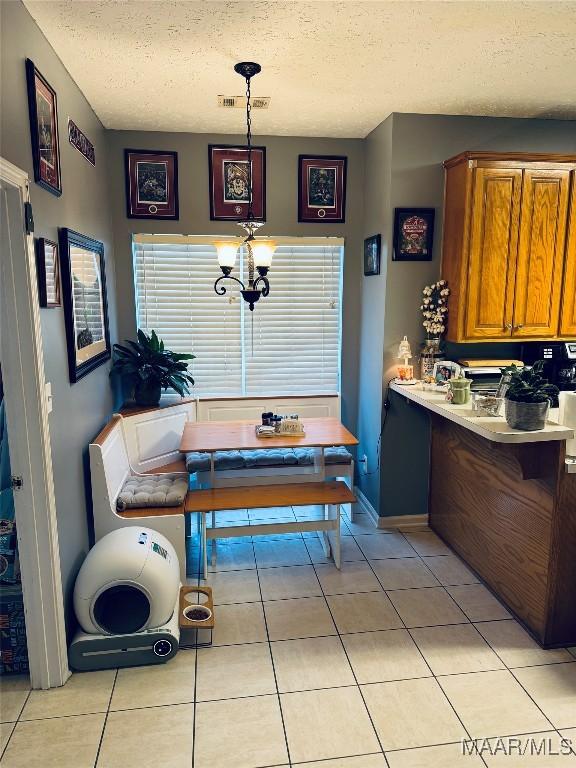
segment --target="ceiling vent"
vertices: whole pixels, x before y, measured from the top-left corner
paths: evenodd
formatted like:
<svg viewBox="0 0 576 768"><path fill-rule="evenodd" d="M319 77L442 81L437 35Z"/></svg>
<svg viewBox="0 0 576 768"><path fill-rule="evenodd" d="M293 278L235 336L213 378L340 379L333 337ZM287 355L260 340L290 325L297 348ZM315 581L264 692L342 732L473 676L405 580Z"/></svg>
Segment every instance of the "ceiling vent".
<svg viewBox="0 0 576 768"><path fill-rule="evenodd" d="M218 95L218 106L226 108L239 108L246 109L246 96L228 96ZM270 103L271 97L256 97L252 96L251 101L251 105L253 109L267 109Z"/></svg>

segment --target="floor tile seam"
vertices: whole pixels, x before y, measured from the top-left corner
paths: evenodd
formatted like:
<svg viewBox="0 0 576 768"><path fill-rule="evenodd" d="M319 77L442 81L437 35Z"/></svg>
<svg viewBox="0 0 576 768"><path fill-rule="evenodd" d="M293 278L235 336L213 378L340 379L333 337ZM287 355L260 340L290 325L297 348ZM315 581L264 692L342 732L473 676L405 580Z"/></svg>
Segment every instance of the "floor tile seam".
<svg viewBox="0 0 576 768"><path fill-rule="evenodd" d="M27 692L27 694L21 707L20 707L18 715L15 721L13 721L17 723L20 722L23 713L31 697L32 692L33 688L30 688Z"/></svg>
<svg viewBox="0 0 576 768"><path fill-rule="evenodd" d="M498 651L487 638L486 639L479 629L475 624L482 623L493 623L491 622L472 622L472 624L476 630L502 662L507 670L511 672L515 669L521 669L544 666L563 664L569 664L574 663L575 659L573 661L569 660L544 662L536 664L527 664L511 666L507 663ZM511 620L524 631L525 631L518 621L512 617L511 619L501 619L495 621L509 621ZM535 649L538 650L546 650L544 649Z"/></svg>
<svg viewBox="0 0 576 768"><path fill-rule="evenodd" d="M110 712L110 708L120 669L116 668L113 682L111 688L110 694L108 699L108 703L100 736L93 765L96 768L99 761L101 750L105 735L108 719Z"/></svg>
<svg viewBox="0 0 576 768"><path fill-rule="evenodd" d="M336 635L339 639L340 645L344 653L356 686L362 701L366 713L374 733L376 739L382 753L384 756L384 749L377 729L364 696L353 666L339 630L338 626L326 596L323 592L326 606L329 612L334 625L336 629ZM318 576L315 565L313 564L314 569L318 579ZM385 757L384 757L386 763L389 764Z"/></svg>
<svg viewBox="0 0 576 768"><path fill-rule="evenodd" d="M264 602L262 593L262 589L258 566L256 569L256 574L261 598L262 612L264 618L264 622L267 640L268 650L272 667L273 674L276 691L276 698L279 709L287 756L289 765L292 765L290 750L286 726L278 684L277 674L274 662L266 613L264 606Z"/></svg>
<svg viewBox="0 0 576 768"><path fill-rule="evenodd" d="M517 683L522 688L533 703L541 713L544 718L550 725L552 730L557 730L557 726L552 722L551 718L548 717L541 706L537 702L533 695L531 694L523 683L518 679L514 673L513 669L508 670L513 677ZM573 662L564 662L570 664ZM575 726L576 724L576 716L575 718Z"/></svg>

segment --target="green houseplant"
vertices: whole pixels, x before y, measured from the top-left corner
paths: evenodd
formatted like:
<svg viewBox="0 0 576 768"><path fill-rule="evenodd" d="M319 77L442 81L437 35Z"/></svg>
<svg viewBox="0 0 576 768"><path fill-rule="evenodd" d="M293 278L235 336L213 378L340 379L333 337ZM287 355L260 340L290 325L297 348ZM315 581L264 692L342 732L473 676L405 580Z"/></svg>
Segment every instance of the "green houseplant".
<svg viewBox="0 0 576 768"><path fill-rule="evenodd" d="M181 354L165 349L164 343L152 329L150 336L138 329L137 336L138 342L127 340L124 345L114 344L114 360L110 374L117 373L129 380L133 387L134 401L143 406L155 406L159 403L162 389L172 388L182 397L189 393L189 385L194 385L194 380L187 370L187 362L195 358L194 354Z"/></svg>
<svg viewBox="0 0 576 768"><path fill-rule="evenodd" d="M544 428L550 404L559 391L555 385L550 384L543 374L544 361L540 360L530 367L525 366L521 368L514 365L501 369L503 374L509 381L507 390L505 394L505 412L507 424L512 428L527 431L539 430Z"/></svg>

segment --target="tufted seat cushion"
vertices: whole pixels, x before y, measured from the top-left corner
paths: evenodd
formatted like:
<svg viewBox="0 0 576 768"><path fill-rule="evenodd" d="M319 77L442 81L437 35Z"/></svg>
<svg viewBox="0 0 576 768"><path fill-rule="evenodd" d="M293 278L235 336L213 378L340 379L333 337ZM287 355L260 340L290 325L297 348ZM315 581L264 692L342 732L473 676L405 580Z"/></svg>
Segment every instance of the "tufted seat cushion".
<svg viewBox="0 0 576 768"><path fill-rule="evenodd" d="M312 465L314 461L314 450L310 448L272 448L240 451L219 451L215 452L214 462L216 471L221 470L263 467L304 466ZM199 471L210 471L210 453L191 452L186 454L186 467L188 472L192 474ZM325 448L325 458L326 464L350 464L353 456L343 447Z"/></svg>
<svg viewBox="0 0 576 768"><path fill-rule="evenodd" d="M188 478L181 475L159 475L131 476L126 480L116 501L116 507L119 512L130 508L149 507L175 507L183 504L188 490Z"/></svg>

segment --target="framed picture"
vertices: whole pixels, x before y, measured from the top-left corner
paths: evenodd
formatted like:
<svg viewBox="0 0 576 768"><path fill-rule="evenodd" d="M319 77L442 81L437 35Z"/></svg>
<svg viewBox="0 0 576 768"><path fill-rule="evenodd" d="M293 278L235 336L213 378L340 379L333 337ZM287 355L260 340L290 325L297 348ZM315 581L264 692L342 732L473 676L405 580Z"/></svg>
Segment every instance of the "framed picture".
<svg viewBox="0 0 576 768"><path fill-rule="evenodd" d="M347 157L339 156L317 156L299 155L298 189L298 222L324 222L343 223L345 219L346 185Z"/></svg>
<svg viewBox="0 0 576 768"><path fill-rule="evenodd" d="M96 165L94 145L92 143L83 132L70 117L68 120L68 136L70 144L77 149L84 158L94 166Z"/></svg>
<svg viewBox="0 0 576 768"><path fill-rule="evenodd" d="M164 151L124 149L126 183L127 217L141 219L171 219L175 220L179 218L178 186L178 171L177 152Z"/></svg>
<svg viewBox="0 0 576 768"><path fill-rule="evenodd" d="M34 180L42 187L58 197L62 194L58 129L57 100L55 91L37 69L31 59L26 59L26 70L30 126L33 160Z"/></svg>
<svg viewBox="0 0 576 768"><path fill-rule="evenodd" d="M111 354L108 319L104 255L104 248L101 242L66 228L60 228L59 239L61 266L61 280L67 342L70 382L74 383L110 358Z"/></svg>
<svg viewBox="0 0 576 768"><path fill-rule="evenodd" d="M59 271L58 247L57 243L44 238L37 238L35 243L36 247L36 255L39 301L40 307L45 308L61 307L60 269Z"/></svg>
<svg viewBox="0 0 576 768"><path fill-rule="evenodd" d="M242 220L247 217L249 198L248 163L248 152L246 148L227 145L208 145L209 171L210 220ZM264 147L252 147L252 164L251 169L252 191L252 206L255 220L265 221L266 217L266 151Z"/></svg>
<svg viewBox="0 0 576 768"><path fill-rule="evenodd" d="M437 385L442 385L451 379L459 377L461 372L461 368L457 363L450 361L438 361L434 364L433 373L433 379Z"/></svg>
<svg viewBox="0 0 576 768"><path fill-rule="evenodd" d="M364 240L364 275L367 276L376 275L380 274L381 235L377 234Z"/></svg>
<svg viewBox="0 0 576 768"><path fill-rule="evenodd" d="M435 208L396 208L394 220L393 261L428 261L432 260Z"/></svg>

